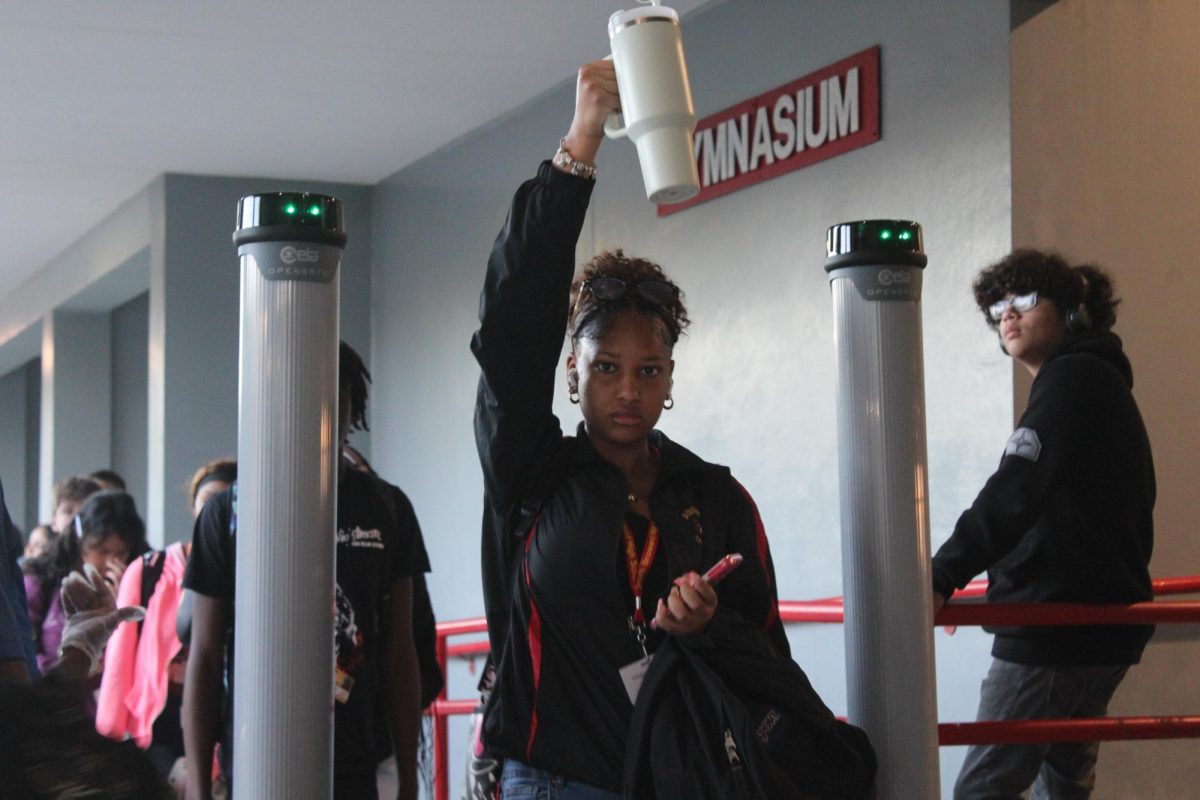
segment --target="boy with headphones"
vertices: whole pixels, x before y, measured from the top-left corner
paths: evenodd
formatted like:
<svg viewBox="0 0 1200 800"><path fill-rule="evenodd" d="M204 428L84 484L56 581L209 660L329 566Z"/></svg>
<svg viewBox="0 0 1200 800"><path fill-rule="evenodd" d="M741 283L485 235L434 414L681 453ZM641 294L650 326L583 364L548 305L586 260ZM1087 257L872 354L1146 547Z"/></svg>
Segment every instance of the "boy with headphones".
<svg viewBox="0 0 1200 800"><path fill-rule="evenodd" d="M1153 599L1148 564L1152 550L1155 477L1149 440L1132 393L1132 369L1113 328L1116 304L1110 279L1095 265L1072 266L1057 255L1019 249L981 272L972 288L987 323L1000 334L1000 347L1034 376L1028 405L1005 448L998 467L932 560L936 608L985 568L990 602L1131 603ZM1138 662L1154 626L1033 626L995 628L992 666L983 682L978 720L1104 716L1110 699L1131 664ZM1087 798L1092 790L1099 744L1095 742L970 747L955 788L955 798L1018 798L1033 783L1032 798Z"/></svg>

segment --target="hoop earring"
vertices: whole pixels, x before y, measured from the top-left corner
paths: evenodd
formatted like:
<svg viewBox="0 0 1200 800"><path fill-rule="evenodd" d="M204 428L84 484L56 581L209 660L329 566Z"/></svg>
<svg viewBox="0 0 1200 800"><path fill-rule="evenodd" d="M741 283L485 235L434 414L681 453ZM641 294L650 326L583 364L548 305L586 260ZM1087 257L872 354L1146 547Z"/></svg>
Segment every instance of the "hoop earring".
<svg viewBox="0 0 1200 800"><path fill-rule="evenodd" d="M578 405L580 402L580 398L577 387L571 385L568 389L568 396L570 403Z"/></svg>
<svg viewBox="0 0 1200 800"><path fill-rule="evenodd" d="M675 402L672 396L669 393L666 399L663 404L664 410L670 410L675 406Z"/></svg>

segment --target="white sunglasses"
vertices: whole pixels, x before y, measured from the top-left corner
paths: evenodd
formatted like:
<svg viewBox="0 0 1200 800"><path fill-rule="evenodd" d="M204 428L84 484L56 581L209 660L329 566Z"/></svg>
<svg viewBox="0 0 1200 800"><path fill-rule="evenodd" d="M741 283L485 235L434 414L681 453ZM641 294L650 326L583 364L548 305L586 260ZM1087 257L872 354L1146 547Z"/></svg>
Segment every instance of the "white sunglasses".
<svg viewBox="0 0 1200 800"><path fill-rule="evenodd" d="M1029 293L1000 300L990 305L988 309L990 318L994 321L999 322L1010 308L1023 315L1037 305L1039 294L1035 291Z"/></svg>

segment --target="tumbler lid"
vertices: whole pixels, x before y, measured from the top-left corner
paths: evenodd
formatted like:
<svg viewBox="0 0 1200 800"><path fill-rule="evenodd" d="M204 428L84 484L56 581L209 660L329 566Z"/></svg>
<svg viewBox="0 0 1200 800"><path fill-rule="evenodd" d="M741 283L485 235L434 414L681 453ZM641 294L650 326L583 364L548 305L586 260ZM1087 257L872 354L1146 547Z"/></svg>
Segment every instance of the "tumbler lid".
<svg viewBox="0 0 1200 800"><path fill-rule="evenodd" d="M659 5L658 0L654 0L653 5L644 5L628 10L620 10L611 15L608 24L608 30L610 39L623 29L629 26L645 22L659 21L672 23L678 25L678 13L672 8Z"/></svg>

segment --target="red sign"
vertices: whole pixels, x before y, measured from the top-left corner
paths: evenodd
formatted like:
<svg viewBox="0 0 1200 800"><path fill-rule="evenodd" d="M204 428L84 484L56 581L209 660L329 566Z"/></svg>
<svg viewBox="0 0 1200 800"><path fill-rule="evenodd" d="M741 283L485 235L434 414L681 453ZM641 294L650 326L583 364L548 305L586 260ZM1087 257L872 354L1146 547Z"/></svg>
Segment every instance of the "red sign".
<svg viewBox="0 0 1200 800"><path fill-rule="evenodd" d="M880 47L876 46L699 121L694 136L694 148L701 184L700 194L683 203L658 206L658 215L662 217L760 182L867 145L880 140Z"/></svg>

